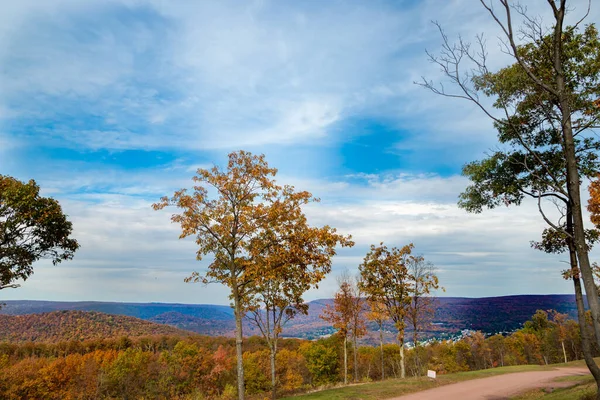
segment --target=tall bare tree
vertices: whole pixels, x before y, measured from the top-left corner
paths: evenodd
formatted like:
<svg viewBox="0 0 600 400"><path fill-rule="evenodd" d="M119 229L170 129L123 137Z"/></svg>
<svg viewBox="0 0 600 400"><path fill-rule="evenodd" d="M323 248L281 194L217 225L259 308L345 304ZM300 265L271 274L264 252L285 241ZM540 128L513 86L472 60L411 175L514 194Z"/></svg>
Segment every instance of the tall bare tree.
<svg viewBox="0 0 600 400"><path fill-rule="evenodd" d="M430 56L431 61L437 64L458 90L451 92L424 79L421 84L438 94L470 100L491 118L499 132L499 142L510 145L525 157L519 157L513 163L535 176L538 170L551 179L542 186L531 186L534 190L526 194L537 199L539 212L552 229L568 238L574 285L577 294L578 280L582 277L592 317L596 342L600 344L600 301L596 293L582 213L581 190L581 177L588 173L582 163L595 155L598 146L589 130L598 126L600 115L598 100L600 93L600 43L597 30L592 24L582 27L582 23L589 14L591 2L572 26L565 26L565 18L572 9L565 0L547 0L554 21L547 27L541 18L529 14L524 6L503 0L497 2L480 0L482 6L501 30L504 38L501 43L504 52L513 57L515 63L497 72L489 71L487 64L487 50L482 36L478 37L476 49L461 40L452 45L442 30L443 48L440 56ZM550 219L543 208L546 199L554 199L565 216L565 222L557 224ZM600 371L588 353L584 358L600 389ZM564 174L557 174L555 166L556 157L548 157L548 149L562 156ZM487 108L481 99L482 95L495 97L494 109ZM556 149L534 148L540 142L554 143ZM515 25L515 18L523 22L520 27ZM465 71L465 62L473 66Z"/></svg>

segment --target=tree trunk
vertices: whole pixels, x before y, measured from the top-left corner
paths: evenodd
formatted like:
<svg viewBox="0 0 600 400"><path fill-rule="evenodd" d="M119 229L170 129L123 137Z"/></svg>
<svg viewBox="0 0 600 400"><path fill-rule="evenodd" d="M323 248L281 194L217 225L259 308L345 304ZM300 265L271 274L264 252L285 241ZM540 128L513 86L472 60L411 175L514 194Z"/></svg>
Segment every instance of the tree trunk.
<svg viewBox="0 0 600 400"><path fill-rule="evenodd" d="M357 383L358 381L358 372L357 353L357 339L356 334L353 338L353 351L354 371L354 382Z"/></svg>
<svg viewBox="0 0 600 400"><path fill-rule="evenodd" d="M591 313L596 343L600 346L600 302L597 288L595 284L593 272L590 264L585 234L580 193L580 179L571 118L572 111L565 81L565 75L562 62L563 50L562 34L565 9L562 3L560 9L555 12L556 23L554 28L553 49L556 88L561 114L561 123L567 174L567 187L573 226L573 242L569 240L571 253L574 246L581 275L584 285L589 308ZM582 337L582 343L588 347L584 352L585 361L596 382L597 388L597 399L600 399L600 370L591 356L592 351L589 340L584 340L584 335L588 336L585 320L585 315L580 315L583 308L583 303L580 308L578 299L578 315ZM578 274L573 279L576 291L576 297L582 292Z"/></svg>
<svg viewBox="0 0 600 400"><path fill-rule="evenodd" d="M346 386L347 382L347 336L344 336L344 383Z"/></svg>
<svg viewBox="0 0 600 400"><path fill-rule="evenodd" d="M577 263L574 251L570 251L571 264L575 271L572 278L574 285L577 308L578 322L580 327L582 351L583 353L584 359L588 368L592 374L598 386L600 387L600 370L593 357L592 341L589 336L589 332L587 328L587 322L585 316L585 310L580 279L577 273ZM572 244L569 240L569 247L572 248Z"/></svg>
<svg viewBox="0 0 600 400"><path fill-rule="evenodd" d="M600 302L589 258L584 228L580 191L580 179L571 118L572 111L569 97L567 91L563 66L563 52L562 45L563 23L565 10L562 6L555 14L556 23L554 31L553 49L556 89L558 93L557 98L561 113L561 121L567 176L567 187L573 220L573 232L575 248L589 306L592 316L596 342L600 347Z"/></svg>
<svg viewBox="0 0 600 400"><path fill-rule="evenodd" d="M399 333L399 339L398 337L399 344L400 362L401 374L401 378L404 379L406 375L405 370L404 349L404 339L402 334L402 338Z"/></svg>
<svg viewBox="0 0 600 400"><path fill-rule="evenodd" d="M600 370L593 357L593 353L592 342L589 336L585 314L585 306L583 298L583 294L579 274L580 274L575 246L572 238L567 238L567 245L569 253L572 279L574 285L574 289L577 309L578 320L581 336L581 343L584 359L588 368L592 374L598 386L600 387ZM568 205L566 222L567 226L567 232L572 235L573 231L572 209ZM564 352L564 344L563 349Z"/></svg>
<svg viewBox="0 0 600 400"><path fill-rule="evenodd" d="M234 283L232 289L234 300L234 310L236 326L236 331L235 335L236 341L237 374L238 398L240 400L244 400L245 395L244 382L243 354L242 345L243 340L242 323L242 316L239 292L238 293L238 288Z"/></svg>
<svg viewBox="0 0 600 400"><path fill-rule="evenodd" d="M564 362L566 363L568 362L564 342L565 341L561 340L562 350L563 350Z"/></svg>
<svg viewBox="0 0 600 400"><path fill-rule="evenodd" d="M579 175L577 168L570 118L565 122L566 126L562 129L565 133L565 155L567 160L568 182L569 195L572 205L574 236L574 244L589 306L592 316L596 342L600 345L600 303L589 259L587 246L585 236L581 205Z"/></svg>
<svg viewBox="0 0 600 400"><path fill-rule="evenodd" d="M276 376L276 358L277 348L277 344L276 342L270 347L271 352L270 356L271 370L272 395L272 399L275 400L276 398L277 387Z"/></svg>
<svg viewBox="0 0 600 400"><path fill-rule="evenodd" d="M417 372L417 376L421 376L422 372L421 371L420 358L418 344L418 337L417 324L413 324L413 342L415 358L415 364Z"/></svg>
<svg viewBox="0 0 600 400"><path fill-rule="evenodd" d="M383 339L383 334L382 325L381 323L379 331L380 335L380 346L381 366L381 379L384 380L385 378L385 374L384 369L385 371L384 358Z"/></svg>

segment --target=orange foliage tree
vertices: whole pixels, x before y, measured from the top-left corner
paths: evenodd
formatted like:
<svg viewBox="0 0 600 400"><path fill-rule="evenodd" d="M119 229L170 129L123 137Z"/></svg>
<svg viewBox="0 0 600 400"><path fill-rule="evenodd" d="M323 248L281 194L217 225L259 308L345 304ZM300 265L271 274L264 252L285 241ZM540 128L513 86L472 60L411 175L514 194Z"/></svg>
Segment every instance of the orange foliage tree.
<svg viewBox="0 0 600 400"><path fill-rule="evenodd" d="M317 232L310 229L306 223L300 206L314 200L308 192L296 192L293 187L277 185L274 178L278 170L269 167L263 155L257 156L244 151L230 153L227 168L223 170L216 166L210 169L199 169L193 180L195 184L191 193L184 189L179 190L171 197L164 197L152 207L158 210L170 206L177 206L182 212L171 217L172 221L181 225L182 231L180 238L195 236L198 247L197 256L198 261L210 253L214 257L205 274L195 271L185 280L204 283L215 282L222 283L230 288L236 323L236 347L238 398L244 400L244 375L242 341L242 317L260 289L266 287L262 284L271 278L280 276L282 271L286 272L290 265L300 265L301 269L312 263L315 258L306 258L310 251L324 245L328 249L343 239L328 228ZM209 189L214 190L214 197L209 193Z"/></svg>
<svg viewBox="0 0 600 400"><path fill-rule="evenodd" d="M336 253L336 245L352 246L351 237L337 234L335 229L328 226L320 227L309 226L301 206L317 200L308 192L294 192L293 187L285 186L280 197L271 205L270 210L276 223L270 225L261 234L259 240L267 245L258 248L262 250L256 253L253 259L261 273L255 280L255 290L248 295L247 309L250 313L250 321L258 327L266 341L270 351L271 382L272 398L276 399L277 381L276 371L277 345L284 324L298 313L307 314L308 304L304 303L303 294L311 288L316 286L331 271L331 259Z"/></svg>
<svg viewBox="0 0 600 400"><path fill-rule="evenodd" d="M355 306L354 293L351 282L347 279L341 278L339 284L339 290L335 293L333 306L327 304L320 317L326 321L330 322L334 328L338 330L338 334L343 338L344 364L344 384L347 384L347 375L348 371L347 362L347 347L348 337L351 332L354 312L353 307Z"/></svg>
<svg viewBox="0 0 600 400"><path fill-rule="evenodd" d="M405 321L411 300L412 288L407 264L411 258L411 252L414 246L410 244L400 249L395 247L390 250L381 242L379 246L372 245L359 268L361 279L359 283L361 289L371 301L381 302L386 308L389 315L398 331L398 338L400 350L400 356L401 378L405 377L404 345Z"/></svg>

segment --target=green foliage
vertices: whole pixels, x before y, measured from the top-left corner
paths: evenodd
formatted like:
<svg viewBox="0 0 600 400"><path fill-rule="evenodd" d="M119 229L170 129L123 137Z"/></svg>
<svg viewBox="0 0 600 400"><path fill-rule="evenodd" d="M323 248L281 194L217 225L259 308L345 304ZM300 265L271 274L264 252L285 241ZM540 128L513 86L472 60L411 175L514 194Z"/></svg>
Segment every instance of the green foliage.
<svg viewBox="0 0 600 400"><path fill-rule="evenodd" d="M62 261L72 259L79 246L76 240L69 237L72 232L72 224L63 213L59 203L53 199L40 196L38 185L31 179L27 184L11 177L0 175L0 289L19 286L13 282L19 280L25 280L33 274L33 263L42 258L49 258L55 265Z"/></svg>
<svg viewBox="0 0 600 400"><path fill-rule="evenodd" d="M316 386L334 382L337 380L338 370L338 356L335 348L326 346L317 342L318 343L312 343L302 347L301 350L306 360L306 364L312 378L312 384Z"/></svg>
<svg viewBox="0 0 600 400"><path fill-rule="evenodd" d="M480 213L485 207L490 209L503 205L519 205L526 196L558 200L561 207L568 208L571 200L567 194L567 169L562 128L563 123L558 98L531 80L526 70L518 62L495 73L486 72L472 78L476 89L483 91L487 96L496 96L495 107L506 112L506 116L495 121L501 147L483 160L468 163L463 168L463 175L469 178L472 182L459 197L459 206L470 212ZM572 112L570 116L573 120L575 153L577 158L577 167L581 177L594 178L600 168L598 156L600 142L595 135L589 133L589 129L595 126L600 118L600 61L600 42L597 30L593 24L587 26L582 32L573 27L564 28L562 42L566 90L561 92L567 96ZM546 35L539 41L518 47L518 54L531 73L538 77L549 87L555 88L555 74L552 57L553 35ZM564 251L566 247L566 234L562 230L548 229L543 232L542 242L531 244L538 249L552 253ZM587 230L586 235L589 245L598 240L598 232ZM565 225L557 224L561 229Z"/></svg>
<svg viewBox="0 0 600 400"><path fill-rule="evenodd" d="M263 350L261 351L251 353L247 352L244 355L244 367L246 383L246 390L248 394L254 394L262 392L267 392L271 390L271 382L269 372L269 350Z"/></svg>

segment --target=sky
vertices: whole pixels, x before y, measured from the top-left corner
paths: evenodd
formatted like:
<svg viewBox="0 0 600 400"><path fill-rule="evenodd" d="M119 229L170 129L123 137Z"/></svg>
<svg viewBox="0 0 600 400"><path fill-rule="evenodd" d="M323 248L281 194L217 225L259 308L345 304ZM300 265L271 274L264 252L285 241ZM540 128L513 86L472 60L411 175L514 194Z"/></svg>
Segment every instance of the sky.
<svg viewBox="0 0 600 400"><path fill-rule="evenodd" d="M546 255L530 248L530 241L538 239L544 226L534 204L470 214L456 206L457 198L470 182L460 174L463 164L480 159L497 144L491 121L472 104L435 95L414 83L423 77L443 83L441 72L428 59L425 51L440 52L441 37L432 20L442 25L450 39L472 40L482 32L487 39L490 67L498 69L510 62L497 45L499 32L479 2L463 0L385 1L237 1L23 0L4 4L0 19L0 173L24 180L35 179L44 194L58 200L74 226L73 236L82 244L74 259L54 267L46 259L35 263L35 274L18 289L0 290L0 299L127 301L230 304L225 286L183 283L186 275L206 267L207 261L196 262L194 240L179 240L179 226L169 223L173 210L152 211L151 204L181 188L191 187L196 169L226 164L228 153L242 149L266 156L269 165L278 169L277 182L310 191L322 201L305 209L311 225L330 225L355 238L355 247L340 250L333 261L333 272L318 288L306 293L306 300L331 297L336 289L336 276L346 270L355 274L370 245L384 241L389 246L415 245L415 252L436 265L444 296L476 297L528 294L572 293L572 285L561 278L567 256ZM569 19L574 21L584 13L587 1L574 1ZM544 1L529 10L550 23ZM600 8L593 5L588 21L599 21Z"/></svg>

